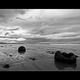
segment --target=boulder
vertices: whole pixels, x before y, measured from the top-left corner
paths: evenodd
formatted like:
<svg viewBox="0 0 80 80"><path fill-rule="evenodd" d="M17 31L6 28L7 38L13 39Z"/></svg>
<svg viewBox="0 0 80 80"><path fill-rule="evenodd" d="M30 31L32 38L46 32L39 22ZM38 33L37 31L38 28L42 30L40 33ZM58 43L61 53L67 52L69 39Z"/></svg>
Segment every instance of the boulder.
<svg viewBox="0 0 80 80"><path fill-rule="evenodd" d="M23 46L21 46L18 48L18 52L21 54L25 53L26 52L26 48Z"/></svg>

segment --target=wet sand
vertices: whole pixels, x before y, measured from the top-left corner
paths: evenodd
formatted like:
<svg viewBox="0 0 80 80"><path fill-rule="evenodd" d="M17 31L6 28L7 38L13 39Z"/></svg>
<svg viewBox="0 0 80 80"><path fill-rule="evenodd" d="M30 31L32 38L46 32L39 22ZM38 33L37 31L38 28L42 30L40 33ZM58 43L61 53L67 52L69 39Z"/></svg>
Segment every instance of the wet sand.
<svg viewBox="0 0 80 80"><path fill-rule="evenodd" d="M80 71L80 49L79 50L80 45L78 44L74 44L73 46L73 43L70 47L70 44L67 44L66 46L66 43L64 48L64 45L60 44L59 45L57 44L0 44L0 53L1 51L0 56L0 71ZM54 55L57 50L59 50L63 52L66 51L64 52L70 53L68 52L73 52L75 54L79 56L77 59L77 63L76 64L68 65L70 64L65 64L58 62L57 63L54 59ZM19 46L23 46L22 45L26 47L26 53L22 55L19 54L17 50ZM9 64L10 66L11 67L7 68L2 67L6 64ZM49 51L54 51L54 53L52 54L49 53Z"/></svg>

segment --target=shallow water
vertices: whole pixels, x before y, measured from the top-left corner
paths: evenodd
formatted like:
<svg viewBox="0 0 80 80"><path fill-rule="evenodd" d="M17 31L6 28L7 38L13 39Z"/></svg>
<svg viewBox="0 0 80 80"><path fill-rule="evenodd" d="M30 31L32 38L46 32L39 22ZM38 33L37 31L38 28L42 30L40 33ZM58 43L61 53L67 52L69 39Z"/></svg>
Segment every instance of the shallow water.
<svg viewBox="0 0 80 80"><path fill-rule="evenodd" d="M49 44L52 46L63 48L67 48L70 49L68 48L76 49L80 49L80 44Z"/></svg>

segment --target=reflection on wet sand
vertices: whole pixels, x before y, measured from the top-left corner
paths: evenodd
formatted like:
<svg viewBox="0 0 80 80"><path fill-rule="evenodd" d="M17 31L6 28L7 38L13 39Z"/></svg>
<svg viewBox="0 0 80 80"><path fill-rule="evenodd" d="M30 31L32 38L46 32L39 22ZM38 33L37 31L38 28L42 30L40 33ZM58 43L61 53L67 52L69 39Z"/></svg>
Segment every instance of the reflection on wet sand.
<svg viewBox="0 0 80 80"><path fill-rule="evenodd" d="M57 69L60 70L64 70L65 68L69 68L76 69L77 65L76 63L72 64L62 63L54 60L54 63Z"/></svg>

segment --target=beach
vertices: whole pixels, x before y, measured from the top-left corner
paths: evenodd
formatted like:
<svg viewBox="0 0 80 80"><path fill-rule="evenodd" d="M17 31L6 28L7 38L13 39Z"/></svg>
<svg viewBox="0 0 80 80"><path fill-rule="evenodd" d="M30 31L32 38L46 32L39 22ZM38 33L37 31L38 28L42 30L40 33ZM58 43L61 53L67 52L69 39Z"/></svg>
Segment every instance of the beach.
<svg viewBox="0 0 80 80"><path fill-rule="evenodd" d="M79 71L80 69L80 51L79 47L80 45L78 44L67 44L66 46L66 43L64 48L64 45L60 44L59 45L57 44L51 44L53 45L49 44L0 44L0 53L1 51L3 55L0 54L1 58L0 56L0 71L69 71L67 70L72 71ZM56 51L58 51L59 50L63 52L68 52L66 53L72 52L77 55L78 55L78 56L76 64L65 64L57 62L54 60L54 56ZM26 51L25 54L21 55L19 54L17 50L19 46L24 46L26 47ZM10 68L3 68L4 63L5 64L10 64ZM47 52L50 51L54 51L54 54L51 54Z"/></svg>

